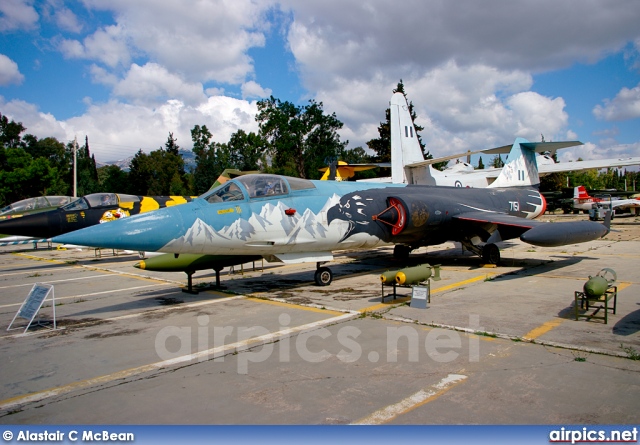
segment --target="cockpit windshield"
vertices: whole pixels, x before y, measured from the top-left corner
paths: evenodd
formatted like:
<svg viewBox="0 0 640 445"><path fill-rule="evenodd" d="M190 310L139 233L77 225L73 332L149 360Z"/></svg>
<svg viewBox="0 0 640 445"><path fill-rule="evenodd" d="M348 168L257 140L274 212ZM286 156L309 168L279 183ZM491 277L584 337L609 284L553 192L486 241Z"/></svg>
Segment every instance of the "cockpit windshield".
<svg viewBox="0 0 640 445"><path fill-rule="evenodd" d="M89 207L86 201L82 196L74 201L60 208L64 211L72 211L85 210L89 208Z"/></svg>
<svg viewBox="0 0 640 445"><path fill-rule="evenodd" d="M236 178L236 180L242 183L249 193L250 198L273 196L288 194L289 192L286 182L282 177L276 175L262 174L255 175L247 175Z"/></svg>
<svg viewBox="0 0 640 445"><path fill-rule="evenodd" d="M118 205L118 201L117 197L115 193L97 193L93 194L87 195L85 197L88 202L90 207L114 206Z"/></svg>
<svg viewBox="0 0 640 445"><path fill-rule="evenodd" d="M244 195L238 186L238 185L233 182L229 182L222 185L202 197L210 203L215 203L233 201L237 201L244 200Z"/></svg>

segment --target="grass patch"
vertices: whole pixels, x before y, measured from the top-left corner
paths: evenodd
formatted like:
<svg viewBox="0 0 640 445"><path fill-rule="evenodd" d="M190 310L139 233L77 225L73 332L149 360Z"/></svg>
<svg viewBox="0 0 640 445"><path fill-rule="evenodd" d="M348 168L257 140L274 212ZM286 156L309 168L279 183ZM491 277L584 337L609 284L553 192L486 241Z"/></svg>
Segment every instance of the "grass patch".
<svg viewBox="0 0 640 445"><path fill-rule="evenodd" d="M495 334L482 331L477 331L473 334L480 336L492 338L497 338L497 335Z"/></svg>
<svg viewBox="0 0 640 445"><path fill-rule="evenodd" d="M628 358L635 361L640 360L640 354L637 350L630 346L626 347L621 343L620 345L620 349L627 354L627 358Z"/></svg>

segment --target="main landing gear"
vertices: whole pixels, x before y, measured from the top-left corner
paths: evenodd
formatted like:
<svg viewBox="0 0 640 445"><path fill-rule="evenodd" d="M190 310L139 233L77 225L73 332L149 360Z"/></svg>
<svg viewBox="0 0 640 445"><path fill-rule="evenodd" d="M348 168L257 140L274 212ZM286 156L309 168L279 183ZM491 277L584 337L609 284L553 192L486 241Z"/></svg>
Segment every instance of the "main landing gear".
<svg viewBox="0 0 640 445"><path fill-rule="evenodd" d="M332 281L333 275L332 271L327 267L321 267L321 263L317 263L317 268L315 272L314 277L315 283L319 286L325 286L329 285Z"/></svg>
<svg viewBox="0 0 640 445"><path fill-rule="evenodd" d="M482 247L482 251L481 256L485 263L490 264L499 264L500 260L500 251L498 247L494 244L490 243L491 244L486 244Z"/></svg>
<svg viewBox="0 0 640 445"><path fill-rule="evenodd" d="M473 244L469 241L462 241L463 246L468 250L476 254L481 257L483 261L487 264L499 264L501 259L500 255L500 251L497 245L492 243L485 244L481 246Z"/></svg>

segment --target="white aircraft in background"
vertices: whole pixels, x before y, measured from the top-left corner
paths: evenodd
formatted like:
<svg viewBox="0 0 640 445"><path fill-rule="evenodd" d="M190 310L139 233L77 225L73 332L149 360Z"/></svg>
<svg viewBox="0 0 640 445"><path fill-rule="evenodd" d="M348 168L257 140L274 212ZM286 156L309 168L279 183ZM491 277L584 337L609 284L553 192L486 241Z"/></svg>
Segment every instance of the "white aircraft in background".
<svg viewBox="0 0 640 445"><path fill-rule="evenodd" d="M598 197L590 196L584 186L579 186L574 188L574 209L577 209L585 211L589 211L592 207L593 204L600 203L610 203L612 210L619 209L633 209L632 212L636 214L640 214L640 198L633 198L625 199Z"/></svg>
<svg viewBox="0 0 640 445"><path fill-rule="evenodd" d="M395 93L392 97L390 105L392 178L376 178L375 182L386 182L460 187L487 187L493 184L503 168L489 168L476 171L473 166L465 162L458 163L442 171L435 169L432 164L468 156L472 154L506 154L510 152L512 145L458 154L429 160L425 160L418 140L405 97L402 93ZM550 173L635 165L640 165L640 157L557 163L549 156L541 154L547 152L555 153L558 149L584 144L578 141L550 142L530 142L518 137L520 145L537 153L536 159L539 177ZM505 168L519 159L508 159ZM525 185L525 178L520 181Z"/></svg>

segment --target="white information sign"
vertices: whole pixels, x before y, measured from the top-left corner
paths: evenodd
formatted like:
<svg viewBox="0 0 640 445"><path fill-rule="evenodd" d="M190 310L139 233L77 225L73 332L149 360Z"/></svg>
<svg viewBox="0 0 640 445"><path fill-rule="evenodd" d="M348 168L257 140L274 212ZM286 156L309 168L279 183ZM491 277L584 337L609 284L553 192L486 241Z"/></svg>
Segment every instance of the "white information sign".
<svg viewBox="0 0 640 445"><path fill-rule="evenodd" d="M415 308L427 308L427 303L429 296L429 292L430 290L428 286L412 286L412 297L410 307Z"/></svg>
<svg viewBox="0 0 640 445"><path fill-rule="evenodd" d="M29 320L24 332L28 330L43 304L49 294L51 294L52 307L53 313L53 329L56 329L55 306L55 300L53 286L49 284L35 283L9 326L6 330L10 330L17 317Z"/></svg>

